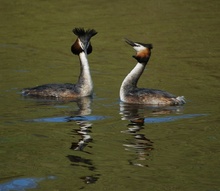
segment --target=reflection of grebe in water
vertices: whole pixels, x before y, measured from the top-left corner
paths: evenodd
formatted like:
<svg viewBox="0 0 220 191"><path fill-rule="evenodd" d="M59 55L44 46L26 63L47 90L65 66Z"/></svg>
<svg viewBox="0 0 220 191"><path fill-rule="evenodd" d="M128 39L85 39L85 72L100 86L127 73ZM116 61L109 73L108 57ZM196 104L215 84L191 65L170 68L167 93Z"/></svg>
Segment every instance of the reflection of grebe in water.
<svg viewBox="0 0 220 191"><path fill-rule="evenodd" d="M153 148L153 143L150 139L146 137L144 133L140 133L144 128L144 119L145 119L139 112L139 108L137 107L132 107L136 105L132 104L120 103L120 113L122 116L121 120L128 120L129 122L127 126L127 130L121 132L127 134L132 135L132 138L126 139L126 143L123 144L123 145L127 151L132 151L136 153L135 157L131 159L128 160L129 164L132 165L142 167L148 167L148 164L145 164L149 159L151 151L155 148Z"/></svg>
<svg viewBox="0 0 220 191"><path fill-rule="evenodd" d="M83 97L76 100L78 108L79 109L75 112L74 112L73 116L69 117L70 122L71 121L75 121L79 128L73 130L74 134L81 137L80 139L75 142L72 143L71 149L74 150L78 150L83 151L83 150L88 144L88 143L92 141L92 138L90 134L91 132L92 127L92 123L86 119L86 116L90 115L92 111L91 108L91 101L92 103L91 97Z"/></svg>
<svg viewBox="0 0 220 191"><path fill-rule="evenodd" d="M88 170L85 176L84 172L82 172L82 174L79 178L85 182L87 184L92 184L96 182L99 178L100 174L96 173L96 165L95 167L94 162L90 157L92 153L93 155L93 147L89 145L92 141L93 139L91 135L92 131L92 123L85 117L90 115L92 111L91 108L91 97L84 97L77 100L77 104L79 109L75 112L74 111L74 116L70 116L70 121L75 121L78 126L78 128L72 130L73 136L74 138L79 137L81 138L75 140L71 145L70 149L74 151L74 153L66 157L71 161L71 165L75 166L79 166L81 168L79 169L84 168ZM82 155L80 152L86 153Z"/></svg>
<svg viewBox="0 0 220 191"><path fill-rule="evenodd" d="M87 57L87 54L90 54L92 51L92 47L90 41L91 37L92 37L98 33L93 29L89 29L85 31L83 28L75 28L74 30L73 28L73 33L78 37L74 44L72 45L71 49L72 53L77 55L79 56L81 69L79 78L77 83L75 84L65 83L67 84L47 84L31 88L29 88L23 89L22 93L23 95L34 96L42 97L71 98L75 98L88 96L92 95L93 90L93 86L92 79L90 73L89 65Z"/></svg>
<svg viewBox="0 0 220 191"><path fill-rule="evenodd" d="M152 46L151 44L145 44L141 43L133 42L127 39L125 41L135 49L137 53L134 57L138 62L136 65L126 77L122 83L120 90L120 97L121 101L128 103L144 104L155 105L181 105L185 103L184 97L182 96L175 96L165 91L153 89L142 88L138 88L137 85L138 81L144 70L150 58Z"/></svg>
<svg viewBox="0 0 220 191"><path fill-rule="evenodd" d="M148 137L148 134L146 138L147 125L145 124L149 116L154 116L172 114L176 114L181 113L183 107L179 106L151 106L142 104L132 104L121 102L120 103L120 108L121 120L128 120L127 129L121 132L130 135L130 138L128 135L128 137L123 145L125 149L126 150L134 153L135 151L135 156L129 159L128 161L130 165L132 165L142 167L147 167L150 165L148 164L147 164L151 158L152 151L154 150L154 145L153 141ZM159 119L160 117L154 117L156 122L157 118Z"/></svg>

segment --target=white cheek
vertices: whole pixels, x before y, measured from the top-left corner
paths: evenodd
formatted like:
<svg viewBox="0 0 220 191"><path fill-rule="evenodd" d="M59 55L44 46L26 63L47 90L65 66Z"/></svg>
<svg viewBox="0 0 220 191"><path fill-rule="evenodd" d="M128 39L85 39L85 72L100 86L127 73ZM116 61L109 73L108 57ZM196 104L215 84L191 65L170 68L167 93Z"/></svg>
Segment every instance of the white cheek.
<svg viewBox="0 0 220 191"><path fill-rule="evenodd" d="M142 51L146 49L147 48L141 45L138 46L135 46L133 47L137 52Z"/></svg>
<svg viewBox="0 0 220 191"><path fill-rule="evenodd" d="M79 42L80 46L83 50L84 48L83 44L80 40Z"/></svg>

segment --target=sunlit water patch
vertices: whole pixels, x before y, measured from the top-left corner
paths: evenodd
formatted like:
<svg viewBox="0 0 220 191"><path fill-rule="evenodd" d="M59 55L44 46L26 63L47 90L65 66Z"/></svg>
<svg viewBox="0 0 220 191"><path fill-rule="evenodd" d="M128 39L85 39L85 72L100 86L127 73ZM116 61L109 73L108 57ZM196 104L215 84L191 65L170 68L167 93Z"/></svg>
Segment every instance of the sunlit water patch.
<svg viewBox="0 0 220 191"><path fill-rule="evenodd" d="M24 191L28 189L33 189L37 187L39 182L41 181L48 180L53 180L57 178L54 176L47 176L49 177L39 178L20 178L12 180L11 181L0 184L0 190L3 191Z"/></svg>
<svg viewBox="0 0 220 191"><path fill-rule="evenodd" d="M105 116L69 116L71 117L67 116L62 116L64 117L57 117L43 118L28 120L26 121L31 122L47 122L51 123L62 122L60 123L64 122L77 121L93 121L102 120L106 118Z"/></svg>

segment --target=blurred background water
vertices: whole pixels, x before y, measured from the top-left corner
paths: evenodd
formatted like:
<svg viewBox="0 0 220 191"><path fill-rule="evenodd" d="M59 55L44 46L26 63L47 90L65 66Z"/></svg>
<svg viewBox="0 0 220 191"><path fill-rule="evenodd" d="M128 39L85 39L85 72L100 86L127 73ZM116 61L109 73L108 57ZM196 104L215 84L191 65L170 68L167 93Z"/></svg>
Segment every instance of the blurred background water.
<svg viewBox="0 0 220 191"><path fill-rule="evenodd" d="M16 0L6 1L0 0L0 44L1 72L0 101L1 107L0 130L0 191L34 189L47 191L68 190L112 190L121 191L125 190L184 191L220 191L219 153L220 125L219 105L220 89L219 59L220 55L219 36L220 21L219 8L220 2L215 0L207 1L176 1L172 0L108 1L97 0L92 2L87 0L81 1L42 1ZM52 100L25 98L20 95L21 88L49 83L75 83L79 73L79 62L77 57L71 54L70 47L76 38L71 31L76 27L93 28L99 32L92 40L93 52L89 57L91 71L95 87L95 94L93 99L84 99L76 101ZM135 52L123 41L124 36L134 41L153 44L152 56L146 70L140 80L139 86L162 89L177 95L184 95L188 103L181 107L169 107L161 108L122 104L119 100L119 89L122 81L135 64L135 60L131 57Z"/></svg>

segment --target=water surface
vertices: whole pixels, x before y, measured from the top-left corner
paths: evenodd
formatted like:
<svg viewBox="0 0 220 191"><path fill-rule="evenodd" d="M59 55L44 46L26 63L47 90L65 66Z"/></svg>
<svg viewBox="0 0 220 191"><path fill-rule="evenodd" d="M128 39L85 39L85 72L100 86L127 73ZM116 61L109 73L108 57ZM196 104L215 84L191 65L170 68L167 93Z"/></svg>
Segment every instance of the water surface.
<svg viewBox="0 0 220 191"><path fill-rule="evenodd" d="M219 1L214 0L198 2L194 0L178 2L173 0L139 1L61 1L6 1L0 0L0 32L1 84L0 151L0 188L4 190L12 185L11 190L25 190L29 189L46 191L81 190L112 190L121 191L125 190L184 191L220 191L219 150L220 137L219 126L219 100L220 94L219 55ZM95 92L94 98L79 101L61 100L52 100L25 98L20 95L21 89L47 83L55 83L76 82L79 71L78 57L71 55L70 47L76 38L71 31L74 27L93 28L99 32L92 40L93 52L89 57ZM121 104L118 97L120 85L125 76L135 64L135 60L131 56L135 53L123 40L124 36L138 42L153 43L152 55L148 66L140 80L139 86L166 90L177 95L184 95L188 103L182 107L166 107L162 108Z"/></svg>

